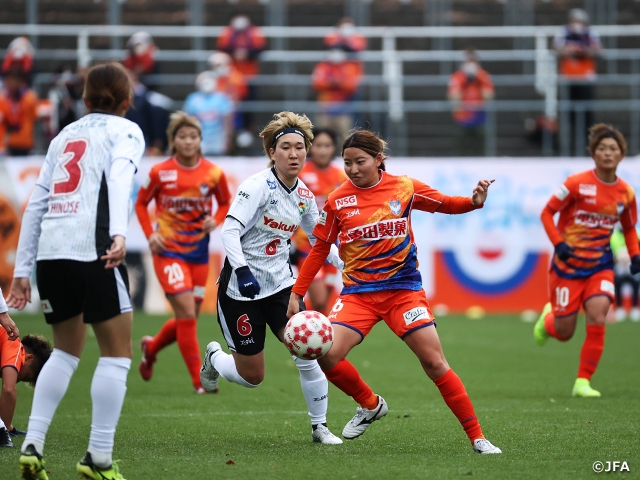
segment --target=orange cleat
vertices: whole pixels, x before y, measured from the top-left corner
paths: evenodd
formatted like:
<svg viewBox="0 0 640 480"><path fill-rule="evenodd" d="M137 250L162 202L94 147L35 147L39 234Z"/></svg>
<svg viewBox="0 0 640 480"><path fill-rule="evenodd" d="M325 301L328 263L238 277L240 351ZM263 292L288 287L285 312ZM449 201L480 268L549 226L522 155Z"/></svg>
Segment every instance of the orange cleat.
<svg viewBox="0 0 640 480"><path fill-rule="evenodd" d="M153 365L156 361L156 357L151 355L147 354L147 349L149 344L154 338L150 336L145 336L141 339L141 343L142 357L141 362L139 366L139 370L142 377L145 381L149 381L151 379L153 372Z"/></svg>

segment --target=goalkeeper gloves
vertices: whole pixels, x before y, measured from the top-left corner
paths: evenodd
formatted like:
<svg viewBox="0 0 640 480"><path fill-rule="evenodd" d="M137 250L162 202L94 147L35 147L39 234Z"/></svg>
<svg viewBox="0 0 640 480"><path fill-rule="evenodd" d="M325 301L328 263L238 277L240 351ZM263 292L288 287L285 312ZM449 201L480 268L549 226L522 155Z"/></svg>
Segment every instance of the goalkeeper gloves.
<svg viewBox="0 0 640 480"><path fill-rule="evenodd" d="M564 242L559 242L555 247L555 252L562 261L566 261L567 260L571 257L574 250L574 249Z"/></svg>
<svg viewBox="0 0 640 480"><path fill-rule="evenodd" d="M630 271L632 275L636 275L636 274L640 273L640 255L635 255L631 260Z"/></svg>

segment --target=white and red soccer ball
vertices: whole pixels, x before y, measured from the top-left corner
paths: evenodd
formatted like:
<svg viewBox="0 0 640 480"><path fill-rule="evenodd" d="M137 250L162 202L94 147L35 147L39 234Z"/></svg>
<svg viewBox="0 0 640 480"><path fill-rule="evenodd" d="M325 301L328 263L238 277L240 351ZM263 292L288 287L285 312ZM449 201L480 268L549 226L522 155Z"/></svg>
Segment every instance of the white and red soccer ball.
<svg viewBox="0 0 640 480"><path fill-rule="evenodd" d="M333 342L333 328L329 320L321 313L314 311L302 311L292 316L285 327L284 334L284 342L291 354L299 358L309 360L318 359L327 353L331 347Z"/></svg>

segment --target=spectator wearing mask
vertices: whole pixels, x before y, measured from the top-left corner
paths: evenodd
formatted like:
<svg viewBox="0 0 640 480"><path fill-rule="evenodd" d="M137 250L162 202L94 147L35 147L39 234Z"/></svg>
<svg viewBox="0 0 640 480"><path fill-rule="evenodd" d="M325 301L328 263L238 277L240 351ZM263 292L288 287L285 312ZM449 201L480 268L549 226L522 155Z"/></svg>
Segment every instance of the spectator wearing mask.
<svg viewBox="0 0 640 480"><path fill-rule="evenodd" d="M0 96L0 143L1 145L3 136L6 140L5 149L10 156L28 156L34 146L34 128L37 117L38 96L27 84L27 74L17 67L12 67L6 74L4 78L4 88ZM0 150L1 152L4 146L0 145Z"/></svg>
<svg viewBox="0 0 640 480"><path fill-rule="evenodd" d="M202 126L202 136L201 149L204 156L216 156L225 155L229 150L233 133L233 120L234 106L233 101L229 95L218 90L218 77L212 71L206 71L198 75L195 82L197 91L188 95L185 101L183 110L189 115L196 117Z"/></svg>
<svg viewBox="0 0 640 480"><path fill-rule="evenodd" d="M448 98L454 105L453 117L456 123L460 128L460 138L458 144L459 149L458 154L462 156L484 156L484 127L486 120L485 102L494 98L494 87L489 73L482 68L476 57L474 49L468 48L465 53L466 57L459 70L451 75L448 88Z"/></svg>
<svg viewBox="0 0 640 480"><path fill-rule="evenodd" d="M365 50L367 46L367 41L365 37L357 33L355 24L352 18L348 17L344 17L337 23L337 28L325 36L324 41L326 47L330 49L341 49L347 52L356 53Z"/></svg>
<svg viewBox="0 0 640 480"><path fill-rule="evenodd" d="M328 50L326 59L315 66L312 77L312 84L318 95L317 99L321 106L321 112L316 116L316 127L331 129L336 133L340 145L350 131L353 127L354 121L354 113L352 103L362 78L362 66L360 62L348 60L346 52L341 48Z"/></svg>
<svg viewBox="0 0 640 480"><path fill-rule="evenodd" d="M229 26L225 27L217 41L217 49L228 54L232 57L234 67L246 77L250 78L258 74L259 70L258 63L258 56L266 47L266 42L265 38L258 27L252 25L249 17L243 14L240 14L233 17Z"/></svg>
<svg viewBox="0 0 640 480"><path fill-rule="evenodd" d="M568 82L568 96L570 101L583 101L595 99L595 87L593 83L596 77L596 58L600 53L602 46L598 34L589 27L589 16L583 9L572 9L569 14L569 23L560 30L554 40L554 46L558 54L560 75ZM570 112L570 132L562 132L573 139L577 132L576 128L583 128L585 132L594 123L593 112L589 109L585 110L584 125L576 125L576 113L573 108ZM574 153L583 156L583 147Z"/></svg>
<svg viewBox="0 0 640 480"><path fill-rule="evenodd" d="M148 75L158 73L157 65L155 60L155 56L157 48L151 35L143 30L132 35L128 40L126 46L128 50L127 56L122 63L128 70L132 72L149 88L153 90L156 89L146 81L144 77Z"/></svg>
<svg viewBox="0 0 640 480"><path fill-rule="evenodd" d="M248 87L244 75L233 66L231 57L227 53L216 51L209 57L208 62L210 68L217 78L216 90L227 94L235 103L246 99L248 92Z"/></svg>
<svg viewBox="0 0 640 480"><path fill-rule="evenodd" d="M7 74L10 70L17 69L23 72L29 77L33 71L34 55L34 49L31 43L27 37L21 36L12 40L8 47L0 69L2 74Z"/></svg>

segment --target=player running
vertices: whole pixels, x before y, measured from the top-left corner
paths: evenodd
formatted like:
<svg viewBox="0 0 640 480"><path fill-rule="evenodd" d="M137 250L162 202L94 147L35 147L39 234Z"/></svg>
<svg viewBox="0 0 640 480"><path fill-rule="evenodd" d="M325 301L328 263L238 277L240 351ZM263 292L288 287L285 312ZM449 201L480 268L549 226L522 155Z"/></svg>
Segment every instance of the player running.
<svg viewBox="0 0 640 480"><path fill-rule="evenodd" d="M76 467L78 477L90 479L123 479L112 459L115 431L125 397L127 376L131 363L132 308L128 286L127 270L123 263L133 179L145 147L143 134L138 126L123 118L132 101L133 86L126 71L117 62L93 67L87 75L83 97L90 114L64 128L51 143L45 161L23 217L12 287L7 302L9 306L21 309L31 300L30 276L36 259L37 283L46 322L53 326L54 350L43 368L35 389L31 413L19 463L23 479L48 479L42 458L45 438L56 409L65 394L80 359L86 336L86 324L92 324L101 354L91 383L92 419L88 450Z"/></svg>
<svg viewBox="0 0 640 480"><path fill-rule="evenodd" d="M303 165L313 136L311 122L306 116L282 111L260 132L265 152L270 160L269 168L250 177L240 185L222 229L222 237L226 258L219 280L218 299L218 320L231 354L224 353L218 342L210 342L206 351L201 373L202 386L208 391L215 391L220 377L248 388L256 388L263 380L265 372L264 347L267 325L281 342L287 321L286 313L289 296L294 280L289 260L289 245L292 234L301 226L310 236L319 215L313 194L298 177ZM311 420L313 441L325 444L342 444L341 440L330 432L325 422L328 403L328 381L316 361L303 360L294 357ZM333 262L339 265L339 260L334 252Z"/></svg>
<svg viewBox="0 0 640 480"><path fill-rule="evenodd" d="M589 149L595 164L595 169L569 176L547 204L541 215L542 222L555 250L549 274L549 289L551 302L546 305L534 328L534 338L539 345L543 345L550 336L564 342L569 340L575 332L579 310L583 306L586 316L586 337L582 347L577 377L572 392L573 397L600 397L601 393L590 386L590 381L596 370L604 349L605 335L605 320L610 306L615 300L613 255L610 246L610 238L617 222L621 223L631 261L630 270L632 274L640 273L640 249L636 232L637 210L634 189L615 174L626 153L626 143L622 134L611 125L597 124L590 129ZM560 211L558 225L554 224L553 215Z"/></svg>
<svg viewBox="0 0 640 480"><path fill-rule="evenodd" d="M447 363L435 327L435 321L423 290L410 218L411 209L440 213L461 214L483 207L492 180L479 180L471 198L448 196L410 177L391 175L385 172L385 142L369 130L360 130L350 135L343 144L342 151L346 173L350 180L329 195L313 234L317 239L292 290L287 315L291 316L299 311L299 303L326 258L332 244L339 240L340 256L345 263L343 274L344 289L332 308L329 318L334 326L334 341L331 350L318 361L328 380L360 404L355 415L342 431L343 438L352 439L363 434L372 422L386 416L388 404L365 383L354 366L345 358L351 349L360 343L376 323L383 320L395 334L403 340L419 359L427 375L434 381L446 403L460 421L476 452L484 454L498 454L502 451L485 439L464 385Z"/></svg>
<svg viewBox="0 0 640 480"><path fill-rule="evenodd" d="M329 194L342 184L347 178L343 169L331 164L336 155L336 137L334 131L327 129L313 129L314 136L312 145L309 151L309 156L299 176L313 193L319 210L323 208ZM312 309L328 315L328 308L329 300L334 290L333 286L338 272L337 268L329 263L325 262L309 288L308 294ZM299 268L308 255L311 249L311 245L303 229L298 229L293 239Z"/></svg>
<svg viewBox="0 0 640 480"><path fill-rule="evenodd" d="M200 350L196 330L197 317L204 297L209 268L209 234L224 220L229 208L230 195L225 175L219 167L203 158L200 146L202 138L202 129L197 119L182 112L172 114L167 132L172 158L153 167L138 194L135 207L138 218L152 251L156 274L176 316L166 322L155 337L146 336L141 339L142 358L139 368L142 378L147 381L151 379L157 353L176 340L190 375L196 393L206 393L200 382ZM158 228L154 230L149 216L148 204L155 199ZM217 202L217 211L213 217L212 197Z"/></svg>

